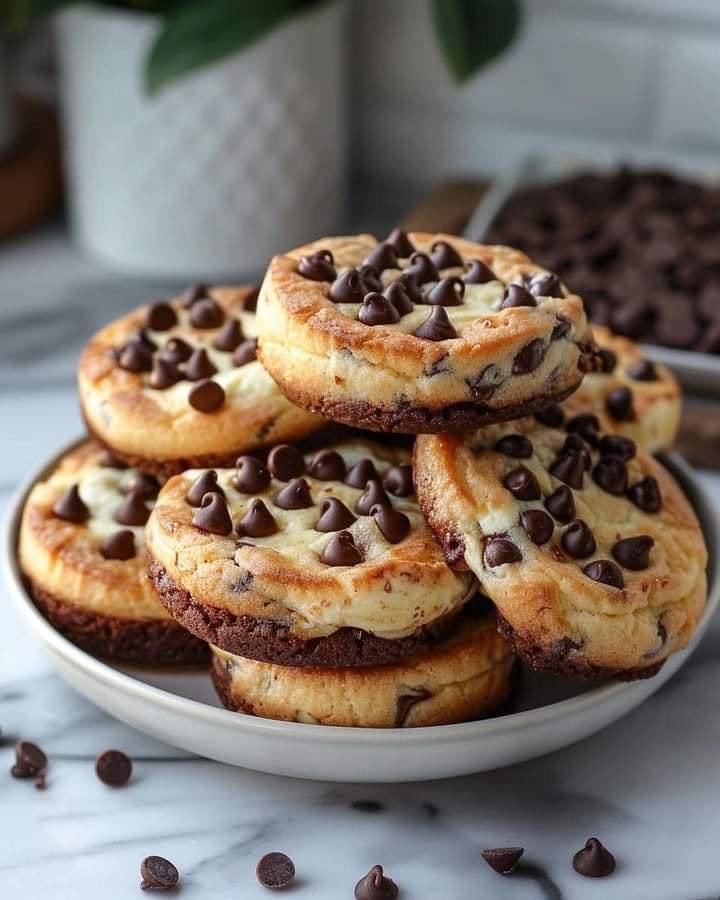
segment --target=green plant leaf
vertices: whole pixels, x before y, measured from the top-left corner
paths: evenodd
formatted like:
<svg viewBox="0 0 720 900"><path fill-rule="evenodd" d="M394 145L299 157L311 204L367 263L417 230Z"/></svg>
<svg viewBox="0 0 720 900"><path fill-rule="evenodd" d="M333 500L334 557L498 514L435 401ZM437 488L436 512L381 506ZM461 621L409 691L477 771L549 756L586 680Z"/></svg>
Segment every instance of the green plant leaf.
<svg viewBox="0 0 720 900"><path fill-rule="evenodd" d="M463 82L503 52L512 42L519 27L521 17L519 0L430 0L437 38L450 72L457 82Z"/></svg>
<svg viewBox="0 0 720 900"><path fill-rule="evenodd" d="M146 65L145 80L148 93L154 94L173 80L194 70L223 58L255 42L288 18L313 8L325 0L210 0L189 0L176 8L170 10L163 18L163 26L152 47Z"/></svg>

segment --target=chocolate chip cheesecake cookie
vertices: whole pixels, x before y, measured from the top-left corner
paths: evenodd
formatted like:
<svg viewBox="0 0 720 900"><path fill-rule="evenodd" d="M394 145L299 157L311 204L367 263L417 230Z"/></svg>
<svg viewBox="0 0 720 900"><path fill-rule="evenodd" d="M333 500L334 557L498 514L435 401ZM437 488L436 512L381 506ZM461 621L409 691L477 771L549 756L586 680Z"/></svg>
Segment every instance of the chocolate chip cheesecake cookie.
<svg viewBox="0 0 720 900"><path fill-rule="evenodd" d="M213 648L213 679L219 695L227 708L268 718L324 725L388 728L447 724L481 718L494 710L506 700L511 692L514 657L507 642L498 635L494 617L462 613L448 637L408 658L391 664L366 667L295 668L251 660Z"/></svg>
<svg viewBox="0 0 720 900"><path fill-rule="evenodd" d="M79 388L84 417L92 434L121 459L146 471L167 474L178 472L190 465L231 464L239 452L284 440L297 440L319 429L324 421L290 404L256 358L255 290L250 287L194 287L181 298L142 307L105 327L89 342L80 359Z"/></svg>
<svg viewBox="0 0 720 900"><path fill-rule="evenodd" d="M258 660L292 666L347 666L384 664L407 656L443 638L472 588L471 575L450 571L416 504L408 452L357 439L304 454L292 445L276 445L263 461L252 455L240 456L235 469L190 470L169 480L161 492L146 529L151 575L159 597L177 621L199 637L228 652Z"/></svg>
<svg viewBox="0 0 720 900"><path fill-rule="evenodd" d="M593 414L579 414L552 428L529 417L511 424L486 427L464 437L420 435L415 444L415 471L419 502L451 565L472 570L497 608L502 632L521 656L537 668L573 675L612 674L627 678L653 674L670 654L684 647L697 626L705 603L707 553L702 533L691 506L668 471L626 436L602 433Z"/></svg>
<svg viewBox="0 0 720 900"><path fill-rule="evenodd" d="M258 305L259 353L264 365L290 400L307 410L346 424L378 431L421 433L467 430L488 423L512 419L566 398L579 386L584 372L597 364L582 301L563 286L557 277L533 264L523 253L506 247L478 245L450 235L395 232L383 243L368 235L326 238L273 258L264 281Z"/></svg>
<svg viewBox="0 0 720 900"><path fill-rule="evenodd" d="M36 484L28 496L23 513L19 543L19 555L22 571L29 581L35 601L53 625L74 643L94 654L136 662L186 662L207 659L207 646L175 622L158 600L147 577L147 560L144 545L144 528L160 484L153 476L143 475L114 459L95 442L86 442L64 456L47 478Z"/></svg>

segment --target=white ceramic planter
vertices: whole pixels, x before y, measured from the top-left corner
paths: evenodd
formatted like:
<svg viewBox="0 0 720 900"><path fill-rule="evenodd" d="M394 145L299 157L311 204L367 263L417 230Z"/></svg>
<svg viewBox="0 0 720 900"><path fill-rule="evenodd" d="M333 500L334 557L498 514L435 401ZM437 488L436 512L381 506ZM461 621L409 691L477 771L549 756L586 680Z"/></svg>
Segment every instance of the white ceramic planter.
<svg viewBox="0 0 720 900"><path fill-rule="evenodd" d="M149 276L215 279L261 270L272 254L334 230L343 202L345 149L342 2L332 2L311 13L291 19L259 42L229 58L174 82L153 99L143 95L142 62L159 24L152 17L91 7L70 8L58 17L66 157L74 232L82 247L114 269Z"/></svg>

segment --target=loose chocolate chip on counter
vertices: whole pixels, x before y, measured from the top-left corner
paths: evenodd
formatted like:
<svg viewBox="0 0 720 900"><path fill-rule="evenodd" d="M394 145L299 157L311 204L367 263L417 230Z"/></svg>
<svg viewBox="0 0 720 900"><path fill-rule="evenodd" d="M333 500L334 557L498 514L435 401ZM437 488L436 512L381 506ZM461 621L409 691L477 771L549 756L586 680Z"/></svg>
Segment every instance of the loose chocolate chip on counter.
<svg viewBox="0 0 720 900"><path fill-rule="evenodd" d="M244 337L240 323L236 318L232 317L227 320L225 324L214 339L212 345L215 349L226 352L233 352L244 339Z"/></svg>
<svg viewBox="0 0 720 900"><path fill-rule="evenodd" d="M625 371L628 376L634 380L639 381L654 381L658 379L657 371L653 362L647 359L642 360L627 367Z"/></svg>
<svg viewBox="0 0 720 900"><path fill-rule="evenodd" d="M608 560L595 560L583 568L584 575L597 582L620 589L624 588L624 579L621 571L616 564Z"/></svg>
<svg viewBox="0 0 720 900"><path fill-rule="evenodd" d="M526 287L535 297L557 298L562 299L564 296L561 279L554 273L536 273L527 280Z"/></svg>
<svg viewBox="0 0 720 900"><path fill-rule="evenodd" d="M407 258L411 256L415 249L406 232L398 228L394 228L386 239L385 243L391 244L399 258Z"/></svg>
<svg viewBox="0 0 720 900"><path fill-rule="evenodd" d="M515 458L530 458L533 453L533 446L531 441L525 436L518 434L510 434L504 436L497 441L494 446L495 450L508 456Z"/></svg>
<svg viewBox="0 0 720 900"><path fill-rule="evenodd" d="M449 319L445 310L442 306L434 306L428 318L413 332L415 336L435 342L457 338L458 334Z"/></svg>
<svg viewBox="0 0 720 900"><path fill-rule="evenodd" d="M354 895L357 900L395 900L399 895L399 890L395 882L384 875L383 867L379 865L375 865L364 877L359 880L354 889Z"/></svg>
<svg viewBox="0 0 720 900"><path fill-rule="evenodd" d="M136 554L134 535L132 531L124 529L115 532L104 539L99 548L100 554L107 560L118 560L125 561L133 558Z"/></svg>
<svg viewBox="0 0 720 900"><path fill-rule="evenodd" d="M241 367L255 361L257 357L257 339L248 339L239 344L233 353L233 363L235 367Z"/></svg>
<svg viewBox="0 0 720 900"><path fill-rule="evenodd" d="M15 752L16 756L15 763L10 771L13 777L21 779L34 777L39 773L45 770L48 764L47 757L40 747L29 741L21 740L16 745Z"/></svg>
<svg viewBox="0 0 720 900"><path fill-rule="evenodd" d="M378 474L374 464L370 459L365 458L361 460L350 469L345 479L345 484L357 488L365 488L368 481L379 478Z"/></svg>
<svg viewBox="0 0 720 900"><path fill-rule="evenodd" d="M353 566L360 563L363 559L361 551L356 546L352 534L348 531L341 531L334 534L325 546L320 557L320 561L329 566Z"/></svg>
<svg viewBox="0 0 720 900"><path fill-rule="evenodd" d="M617 356L612 350L605 348L599 348L599 355L601 363L601 367L600 371L605 374L611 374L615 369L617 365Z"/></svg>
<svg viewBox="0 0 720 900"><path fill-rule="evenodd" d="M498 280L493 271L482 261L478 259L471 259L468 264L466 273L462 276L462 280L467 284L483 284Z"/></svg>
<svg viewBox="0 0 720 900"><path fill-rule="evenodd" d="M78 486L72 484L53 506L53 514L58 518L76 524L82 524L87 521L90 515L89 509L80 496Z"/></svg>
<svg viewBox="0 0 720 900"><path fill-rule="evenodd" d="M522 556L521 552L517 546L507 539L503 538L492 538L485 544L484 557L485 566L491 568L510 563L518 562L522 560Z"/></svg>
<svg viewBox="0 0 720 900"><path fill-rule="evenodd" d="M218 485L217 480L218 476L216 470L207 470L197 477L189 489L186 495L186 502L193 507L200 507L204 496L209 493L215 493L225 498L225 493L222 487Z"/></svg>
<svg viewBox="0 0 720 900"><path fill-rule="evenodd" d="M125 370L137 374L152 371L153 355L152 349L142 342L137 340L130 340L119 352L117 358L118 365Z"/></svg>
<svg viewBox="0 0 720 900"><path fill-rule="evenodd" d="M332 253L328 250L322 249L310 254L302 257L298 265L298 272L304 277L314 281L324 281L331 282L335 280L337 275L334 265L334 259Z"/></svg>
<svg viewBox="0 0 720 900"><path fill-rule="evenodd" d="M635 415L634 411L632 391L627 387L620 387L611 391L607 396L605 400L606 409L611 418L617 421L624 421L633 419Z"/></svg>
<svg viewBox="0 0 720 900"><path fill-rule="evenodd" d="M622 435L605 435L600 440L599 445L599 449L602 456L611 455L615 455L627 461L635 457L637 450L636 444L632 439Z"/></svg>
<svg viewBox="0 0 720 900"><path fill-rule="evenodd" d="M225 401L225 391L218 383L209 379L195 383L188 396L188 400L191 406L198 411L204 413L211 413L222 407Z"/></svg>
<svg viewBox="0 0 720 900"><path fill-rule="evenodd" d="M45 772L40 772L35 779L34 785L37 790L45 790L47 786L46 777Z"/></svg>
<svg viewBox="0 0 720 900"><path fill-rule="evenodd" d="M194 303L190 310L190 321L193 327L197 329L211 329L219 327L225 320L225 314L222 307L214 300L210 298L202 298Z"/></svg>
<svg viewBox="0 0 720 900"><path fill-rule="evenodd" d="M206 284L198 283L188 287L181 296L181 300L185 308L190 308L194 303L200 299L208 297L209 286Z"/></svg>
<svg viewBox="0 0 720 900"><path fill-rule="evenodd" d="M585 522L579 519L575 519L565 530L562 536L561 541L563 549L574 559L581 559L592 555L596 549L596 542L592 532Z"/></svg>
<svg viewBox="0 0 720 900"><path fill-rule="evenodd" d="M424 296L418 283L412 275L401 274L394 283L400 284L403 288L412 302L416 304L421 304L425 302Z"/></svg>
<svg viewBox="0 0 720 900"><path fill-rule="evenodd" d="M179 882L179 872L173 863L162 857L153 855L145 858L141 863L141 890L168 890L174 888Z"/></svg>
<svg viewBox="0 0 720 900"><path fill-rule="evenodd" d="M388 325L397 323L400 319L400 314L394 305L382 294L375 292L371 292L366 295L358 311L357 317L359 321L368 326Z"/></svg>
<svg viewBox="0 0 720 900"><path fill-rule="evenodd" d="M387 242L380 242L373 249L362 261L362 265L372 266L380 273L387 269L394 269L398 267L398 261L396 252L394 246Z"/></svg>
<svg viewBox="0 0 720 900"><path fill-rule="evenodd" d="M277 507L287 510L308 508L313 505L313 501L309 487L306 480L302 478L294 478L275 496L274 502Z"/></svg>
<svg viewBox="0 0 720 900"><path fill-rule="evenodd" d="M586 841L584 848L577 852L573 858L573 868L580 874L586 877L605 877L613 873L616 867L616 861L612 853L596 838L591 838Z"/></svg>
<svg viewBox="0 0 720 900"><path fill-rule="evenodd" d="M266 489L270 483L271 477L266 467L257 458L247 455L238 458L236 462L236 472L232 480L233 487L241 493L246 494L255 494L260 493Z"/></svg>
<svg viewBox="0 0 720 900"><path fill-rule="evenodd" d="M337 451L330 449L325 449L317 452L311 460L309 468L309 474L314 478L318 480L327 481L333 480L342 481L346 474L346 465L344 459Z"/></svg>
<svg viewBox="0 0 720 900"><path fill-rule="evenodd" d="M576 489L582 489L585 469L585 463L582 455L575 453L568 453L559 455L549 468L550 473L569 486Z"/></svg>
<svg viewBox="0 0 720 900"><path fill-rule="evenodd" d="M521 513L520 520L523 527L532 541L537 545L545 544L552 537L554 530L554 524L551 516L542 510L530 509Z"/></svg>
<svg viewBox="0 0 720 900"><path fill-rule="evenodd" d="M507 847L505 848L496 848L483 850L481 853L483 859L496 873L506 876L510 875L516 870L520 860L524 853L524 848L518 847Z"/></svg>
<svg viewBox="0 0 720 900"><path fill-rule="evenodd" d="M271 852L261 857L256 866L256 876L259 883L264 887L270 889L282 889L291 885L295 878L296 874L294 863L286 854L279 852Z"/></svg>
<svg viewBox="0 0 720 900"><path fill-rule="evenodd" d="M110 787L122 787L129 781L132 773L132 763L126 754L117 750L111 749L103 752L96 759L95 769L98 779Z"/></svg>
<svg viewBox="0 0 720 900"><path fill-rule="evenodd" d="M415 252L410 258L410 265L404 270L403 275L406 278L411 278L418 286L428 282L433 282L439 280L439 274L433 262L427 254L420 252Z"/></svg>
<svg viewBox="0 0 720 900"><path fill-rule="evenodd" d="M360 267L359 271L361 283L365 293L373 291L382 292L383 286L378 270L373 266L365 265Z"/></svg>
<svg viewBox="0 0 720 900"><path fill-rule="evenodd" d="M627 492L630 500L639 508L645 512L652 513L658 512L662 506L662 498L660 488L656 478L653 476L646 476L645 478L630 486Z"/></svg>
<svg viewBox="0 0 720 900"><path fill-rule="evenodd" d="M512 370L513 374L518 375L528 374L536 370L541 364L545 354L545 346L542 338L537 338L529 343L518 352L514 358Z"/></svg>
<svg viewBox="0 0 720 900"><path fill-rule="evenodd" d="M229 536L233 530L233 525L227 505L223 497L215 493L207 493L203 499L201 505L193 515L192 524L201 530L221 536Z"/></svg>
<svg viewBox="0 0 720 900"><path fill-rule="evenodd" d="M152 371L148 382L150 387L156 390L166 390L181 381L185 377L175 364L162 356L156 356L153 361Z"/></svg>
<svg viewBox="0 0 720 900"><path fill-rule="evenodd" d="M237 525L237 531L240 536L252 537L257 538L270 536L278 531L277 523L274 518L261 499L257 498L251 502L249 509L239 521Z"/></svg>
<svg viewBox="0 0 720 900"><path fill-rule="evenodd" d="M426 303L430 305L448 307L462 305L465 288L463 281L459 277L454 276L445 278L437 282L426 297Z"/></svg>
<svg viewBox="0 0 720 900"><path fill-rule="evenodd" d="M561 485L551 494L545 499L544 504L546 508L553 516L557 520L566 524L570 522L575 516L575 507L574 498L571 490L565 485Z"/></svg>
<svg viewBox="0 0 720 900"><path fill-rule="evenodd" d="M626 569L637 571L645 569L650 565L649 554L655 542L651 536L645 535L640 535L620 540L612 547L612 554L616 561Z"/></svg>
<svg viewBox="0 0 720 900"><path fill-rule="evenodd" d="M177 365L188 360L192 354L193 349L190 344L178 337L169 340L166 345L162 353L163 359L170 363Z"/></svg>
<svg viewBox="0 0 720 900"><path fill-rule="evenodd" d="M305 461L301 452L294 446L287 444L282 444L274 447L268 455L267 466L272 475L279 480L286 482L305 474Z"/></svg>
<svg viewBox="0 0 720 900"><path fill-rule="evenodd" d="M431 248L431 257L432 261L438 270L455 267L464 267L464 262L462 257L452 245L445 241L436 241Z"/></svg>
<svg viewBox="0 0 720 900"><path fill-rule="evenodd" d="M326 533L339 531L347 528L355 522L356 518L353 514L342 501L336 498L331 497L325 499L321 505L321 514L315 526L315 530L321 532Z"/></svg>
<svg viewBox="0 0 720 900"><path fill-rule="evenodd" d="M364 493L360 497L357 502L355 508L360 515L370 515L371 509L376 505L385 505L390 506L391 502L384 490L380 479L373 479L367 482Z"/></svg>
<svg viewBox="0 0 720 900"><path fill-rule="evenodd" d="M405 514L386 505L382 504L377 504L372 507L370 512L377 526L389 543L396 544L404 540L410 532L411 524L409 519Z"/></svg>
<svg viewBox="0 0 720 900"><path fill-rule="evenodd" d="M515 283L511 283L506 286L499 308L500 310L521 307L537 307L537 302L534 296L523 286Z"/></svg>
<svg viewBox="0 0 720 900"><path fill-rule="evenodd" d="M393 465L384 476L383 483L387 491L396 496L411 496L414 492L414 488L412 472L412 466L408 464Z"/></svg>
<svg viewBox="0 0 720 900"><path fill-rule="evenodd" d="M217 372L217 369L211 361L205 349L199 348L193 352L186 365L185 372L185 377L189 380L194 382L209 378Z"/></svg>
<svg viewBox="0 0 720 900"><path fill-rule="evenodd" d="M150 305L147 314L145 325L151 330L161 332L169 330L177 324L177 316L174 310L168 303L162 302L158 302Z"/></svg>
<svg viewBox="0 0 720 900"><path fill-rule="evenodd" d="M607 455L601 457L592 472L593 479L602 489L611 494L619 496L626 492L628 476L625 462L620 456L612 455Z"/></svg>
<svg viewBox="0 0 720 900"><path fill-rule="evenodd" d="M400 318L414 310L414 304L406 289L405 284L399 280L393 282L384 290L383 294L396 310Z"/></svg>
<svg viewBox="0 0 720 900"><path fill-rule="evenodd" d="M552 405L535 413L536 420L548 427L555 428L561 428L565 419L565 413L559 405Z"/></svg>
<svg viewBox="0 0 720 900"><path fill-rule="evenodd" d="M584 413L575 416L568 420L566 428L569 433L580 435L590 446L596 446L598 442L598 432L600 428L600 423L598 418L594 414Z"/></svg>
<svg viewBox="0 0 720 900"><path fill-rule="evenodd" d="M336 303L361 303L366 292L362 283L358 271L354 269L349 269L340 275L332 284L330 288L329 295L330 299Z"/></svg>
<svg viewBox="0 0 720 900"><path fill-rule="evenodd" d="M536 477L530 470L523 466L520 466L507 474L504 478L502 483L517 499L529 501L539 499L541 495L540 488Z"/></svg>

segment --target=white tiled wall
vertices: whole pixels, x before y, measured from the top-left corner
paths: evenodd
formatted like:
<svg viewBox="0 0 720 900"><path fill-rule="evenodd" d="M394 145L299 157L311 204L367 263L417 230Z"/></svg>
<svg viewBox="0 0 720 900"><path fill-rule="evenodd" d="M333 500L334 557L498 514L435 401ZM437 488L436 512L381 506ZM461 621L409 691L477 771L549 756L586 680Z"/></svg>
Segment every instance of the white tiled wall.
<svg viewBox="0 0 720 900"><path fill-rule="evenodd" d="M525 25L511 50L463 87L452 83L436 46L428 5L420 0L355 0L352 19L354 104L353 141L356 167L363 173L420 182L455 174L507 168L533 150L606 159L634 157L657 159L691 158L712 166L716 154L720 160L720 0L525 0Z"/></svg>

